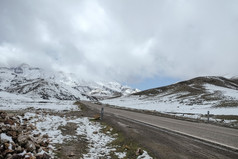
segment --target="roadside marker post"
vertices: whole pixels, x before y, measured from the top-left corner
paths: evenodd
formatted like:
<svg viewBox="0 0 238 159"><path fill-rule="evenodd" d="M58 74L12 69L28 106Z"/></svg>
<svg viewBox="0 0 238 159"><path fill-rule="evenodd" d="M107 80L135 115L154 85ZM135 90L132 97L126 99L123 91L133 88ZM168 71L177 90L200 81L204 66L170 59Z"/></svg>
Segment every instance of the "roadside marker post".
<svg viewBox="0 0 238 159"><path fill-rule="evenodd" d="M207 120L209 124L209 116L210 112L208 110L207 115Z"/></svg>
<svg viewBox="0 0 238 159"><path fill-rule="evenodd" d="M103 120L104 110L103 106L101 109L100 121L101 120Z"/></svg>

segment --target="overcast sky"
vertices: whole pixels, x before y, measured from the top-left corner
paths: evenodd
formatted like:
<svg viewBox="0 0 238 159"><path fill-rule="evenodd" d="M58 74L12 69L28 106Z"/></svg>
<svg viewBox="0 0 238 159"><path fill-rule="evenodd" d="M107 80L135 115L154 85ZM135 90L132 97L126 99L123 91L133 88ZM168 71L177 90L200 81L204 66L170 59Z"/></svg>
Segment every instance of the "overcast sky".
<svg viewBox="0 0 238 159"><path fill-rule="evenodd" d="M182 80L199 76L209 75L238 76L238 0L116 0L21 0L0 0L0 66L15 66L21 63L27 63L36 67L42 67L46 69L57 70L76 73L81 78L101 80L114 80L131 85L137 86L142 88L143 83L158 81L155 85L162 85L168 81Z"/></svg>

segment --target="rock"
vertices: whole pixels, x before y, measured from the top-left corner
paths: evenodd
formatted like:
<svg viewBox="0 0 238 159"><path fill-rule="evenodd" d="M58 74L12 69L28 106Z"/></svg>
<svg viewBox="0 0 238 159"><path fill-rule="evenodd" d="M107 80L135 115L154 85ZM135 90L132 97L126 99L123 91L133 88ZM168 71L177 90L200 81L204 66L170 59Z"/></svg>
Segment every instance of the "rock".
<svg viewBox="0 0 238 159"><path fill-rule="evenodd" d="M1 119L0 117L0 123L4 123L5 119Z"/></svg>
<svg viewBox="0 0 238 159"><path fill-rule="evenodd" d="M95 114L94 116L94 120L100 120L100 115L99 114Z"/></svg>
<svg viewBox="0 0 238 159"><path fill-rule="evenodd" d="M34 134L33 137L39 137L40 135L40 133L36 134Z"/></svg>
<svg viewBox="0 0 238 159"><path fill-rule="evenodd" d="M43 157L43 155L41 154L37 154L36 157L36 159L42 159Z"/></svg>
<svg viewBox="0 0 238 159"><path fill-rule="evenodd" d="M40 146L47 147L49 144L49 140L43 141L42 139L40 143L39 141Z"/></svg>
<svg viewBox="0 0 238 159"><path fill-rule="evenodd" d="M43 159L50 159L51 158L48 154L44 153L43 155Z"/></svg>
<svg viewBox="0 0 238 159"><path fill-rule="evenodd" d="M37 153L39 153L43 151L44 150L40 147L39 149L38 147Z"/></svg>
<svg viewBox="0 0 238 159"><path fill-rule="evenodd" d="M10 154L9 153L6 157L6 159L11 159L12 155Z"/></svg>
<svg viewBox="0 0 238 159"><path fill-rule="evenodd" d="M18 133L15 131L7 131L7 133L5 133L9 136L13 136L12 137L15 141L17 138Z"/></svg>
<svg viewBox="0 0 238 159"><path fill-rule="evenodd" d="M67 156L71 157L75 156L74 152L69 152L71 153Z"/></svg>
<svg viewBox="0 0 238 159"><path fill-rule="evenodd" d="M143 154L143 150L140 148L138 148L136 152L137 157L138 156Z"/></svg>
<svg viewBox="0 0 238 159"><path fill-rule="evenodd" d="M98 134L98 132L96 131L94 131L93 134Z"/></svg>
<svg viewBox="0 0 238 159"><path fill-rule="evenodd" d="M16 146L17 145L13 142L11 142L12 145L12 149L15 150Z"/></svg>
<svg viewBox="0 0 238 159"><path fill-rule="evenodd" d="M30 130L35 130L37 128L32 124L31 124L28 126L32 129Z"/></svg>
<svg viewBox="0 0 238 159"><path fill-rule="evenodd" d="M28 152L32 152L36 150L36 148L34 142L30 141L27 141L26 148Z"/></svg>
<svg viewBox="0 0 238 159"><path fill-rule="evenodd" d="M49 150L49 149L45 147L42 147L43 151L47 152L48 154Z"/></svg>
<svg viewBox="0 0 238 159"><path fill-rule="evenodd" d="M6 142L5 144L4 142L4 148L7 149L9 148L10 144Z"/></svg>
<svg viewBox="0 0 238 159"><path fill-rule="evenodd" d="M31 127L27 127L26 130L29 132L32 130Z"/></svg>
<svg viewBox="0 0 238 159"><path fill-rule="evenodd" d="M24 151L21 146L17 146L19 147L15 147L17 148L15 149L17 153L22 153Z"/></svg>
<svg viewBox="0 0 238 159"><path fill-rule="evenodd" d="M17 140L21 146L25 146L23 145L27 144L28 140L28 136L26 135L22 135L22 134L18 136Z"/></svg>
<svg viewBox="0 0 238 159"><path fill-rule="evenodd" d="M36 142L35 146L37 150L40 149L40 145L37 143Z"/></svg>
<svg viewBox="0 0 238 159"><path fill-rule="evenodd" d="M1 130L2 128L2 132L6 132L7 131L7 127L6 126L2 126Z"/></svg>
<svg viewBox="0 0 238 159"><path fill-rule="evenodd" d="M36 159L50 159L51 158L48 154L44 153L42 156L42 154L38 154L36 155Z"/></svg>
<svg viewBox="0 0 238 159"><path fill-rule="evenodd" d="M9 119L8 119L6 120L5 120L4 124L14 125L15 122L13 120Z"/></svg>
<svg viewBox="0 0 238 159"><path fill-rule="evenodd" d="M43 137L44 138L49 138L48 134L44 134Z"/></svg>
<svg viewBox="0 0 238 159"><path fill-rule="evenodd" d="M27 153L26 155L25 153L25 159L35 159L35 157L33 157L31 153Z"/></svg>
<svg viewBox="0 0 238 159"><path fill-rule="evenodd" d="M23 159L23 156L15 154L13 155L12 155L11 159Z"/></svg>
<svg viewBox="0 0 238 159"><path fill-rule="evenodd" d="M0 111L0 118L5 119L7 115L7 113L3 111Z"/></svg>
<svg viewBox="0 0 238 159"><path fill-rule="evenodd" d="M130 150L130 147L127 145L125 145L124 148L126 150Z"/></svg>
<svg viewBox="0 0 238 159"><path fill-rule="evenodd" d="M15 151L11 150L8 149L4 151L3 154L5 156L7 156L9 154L13 154L14 152Z"/></svg>

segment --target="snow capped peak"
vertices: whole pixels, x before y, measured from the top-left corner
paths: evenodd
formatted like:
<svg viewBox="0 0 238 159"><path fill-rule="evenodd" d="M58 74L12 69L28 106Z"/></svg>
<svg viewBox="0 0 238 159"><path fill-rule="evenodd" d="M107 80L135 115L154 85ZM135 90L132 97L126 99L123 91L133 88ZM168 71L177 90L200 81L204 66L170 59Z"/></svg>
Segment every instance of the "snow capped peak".
<svg viewBox="0 0 238 159"><path fill-rule="evenodd" d="M117 82L98 82L80 79L76 75L71 73L57 72L52 72L42 69L38 68L34 68L27 64L22 64L17 67L10 68L6 68L0 67L0 91L5 91L10 93L19 94L29 95L31 97L38 97L46 99L54 98L61 99L75 100L80 99L84 99L106 98L110 97L126 95L131 93L135 93L136 90L131 88L127 86L123 86Z"/></svg>
<svg viewBox="0 0 238 159"><path fill-rule="evenodd" d="M25 63L22 64L17 67L24 69L29 69L30 67L31 66Z"/></svg>

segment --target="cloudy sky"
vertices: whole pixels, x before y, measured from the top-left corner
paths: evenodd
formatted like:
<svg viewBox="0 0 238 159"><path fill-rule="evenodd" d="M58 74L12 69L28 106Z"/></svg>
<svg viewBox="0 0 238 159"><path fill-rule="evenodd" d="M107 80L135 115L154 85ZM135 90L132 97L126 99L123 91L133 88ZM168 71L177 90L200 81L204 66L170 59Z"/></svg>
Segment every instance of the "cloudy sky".
<svg viewBox="0 0 238 159"><path fill-rule="evenodd" d="M209 75L238 76L238 0L232 0L119 0L117 1L111 0L11 0L0 0L0 66L14 66L24 63L37 67L53 70L58 70L68 72L72 72L85 79L106 80L118 81L142 89L159 86L199 76Z"/></svg>

